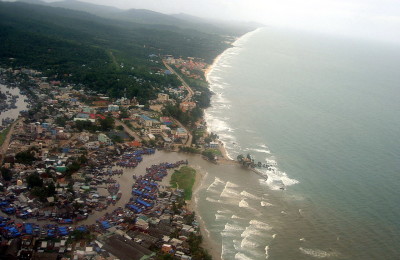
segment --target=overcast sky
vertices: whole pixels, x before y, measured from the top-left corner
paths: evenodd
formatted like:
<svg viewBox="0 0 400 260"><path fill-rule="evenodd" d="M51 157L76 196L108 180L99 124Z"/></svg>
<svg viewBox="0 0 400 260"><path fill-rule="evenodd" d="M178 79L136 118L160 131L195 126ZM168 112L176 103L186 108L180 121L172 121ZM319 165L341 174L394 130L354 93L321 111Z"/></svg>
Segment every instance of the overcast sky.
<svg viewBox="0 0 400 260"><path fill-rule="evenodd" d="M123 9L136 8L148 9L168 14L181 12L203 17L220 18L231 20L239 20L254 21L269 25L284 27L290 27L346 35L352 35L364 37L385 39L400 42L400 0L79 0L82 1L105 5L112 5Z"/></svg>

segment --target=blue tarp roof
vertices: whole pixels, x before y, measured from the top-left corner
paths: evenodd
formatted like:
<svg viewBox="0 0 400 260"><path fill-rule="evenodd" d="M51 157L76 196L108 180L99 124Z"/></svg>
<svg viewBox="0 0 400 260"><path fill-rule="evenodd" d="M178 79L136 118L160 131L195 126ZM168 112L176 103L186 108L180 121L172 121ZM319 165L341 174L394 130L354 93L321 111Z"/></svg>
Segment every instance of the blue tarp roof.
<svg viewBox="0 0 400 260"><path fill-rule="evenodd" d="M149 203L140 199L136 199L136 203L137 202L147 207L151 207L153 205Z"/></svg>

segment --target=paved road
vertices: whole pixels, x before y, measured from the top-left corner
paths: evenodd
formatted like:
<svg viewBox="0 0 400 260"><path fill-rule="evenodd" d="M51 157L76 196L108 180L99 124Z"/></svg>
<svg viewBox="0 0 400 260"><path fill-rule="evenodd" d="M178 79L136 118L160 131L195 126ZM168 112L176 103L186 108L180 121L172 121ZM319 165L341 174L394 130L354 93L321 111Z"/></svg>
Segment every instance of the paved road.
<svg viewBox="0 0 400 260"><path fill-rule="evenodd" d="M181 101L185 102L190 101L192 97L194 94L194 92L190 87L178 73L176 73L176 71L163 60L164 65L166 66L168 70L175 74L182 83L185 88L188 92L188 95Z"/></svg>
<svg viewBox="0 0 400 260"><path fill-rule="evenodd" d="M12 124L8 133L3 143L0 148L0 165L2 165L3 160L6 153L8 149L14 129L18 122L19 123L23 118L21 117L13 123Z"/></svg>

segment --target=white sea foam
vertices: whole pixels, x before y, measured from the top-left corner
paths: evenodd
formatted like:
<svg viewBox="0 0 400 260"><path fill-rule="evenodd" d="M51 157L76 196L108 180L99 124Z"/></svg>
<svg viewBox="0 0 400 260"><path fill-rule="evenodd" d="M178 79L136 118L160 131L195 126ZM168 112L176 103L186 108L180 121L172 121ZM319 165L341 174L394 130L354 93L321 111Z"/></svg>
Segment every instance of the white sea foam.
<svg viewBox="0 0 400 260"><path fill-rule="evenodd" d="M248 223L250 223L250 225L254 225L257 229L267 230L271 230L271 228L268 224L258 220L252 220Z"/></svg>
<svg viewBox="0 0 400 260"><path fill-rule="evenodd" d="M259 200L260 198L244 190L239 194L242 195L244 197L245 197L249 199Z"/></svg>
<svg viewBox="0 0 400 260"><path fill-rule="evenodd" d="M235 190L231 187L236 187L235 184L230 183L228 182L225 186L222 192L221 191L220 197L231 198L239 197L239 195L238 191Z"/></svg>
<svg viewBox="0 0 400 260"><path fill-rule="evenodd" d="M265 247L265 251L266 259L270 258L269 257L269 251L268 253L269 249L269 246L267 246Z"/></svg>
<svg viewBox="0 0 400 260"><path fill-rule="evenodd" d="M231 218L234 219L244 219L236 215L232 215Z"/></svg>
<svg viewBox="0 0 400 260"><path fill-rule="evenodd" d="M221 235L224 237L238 237L238 235L242 233L244 229L244 227L242 227L239 225L238 224L226 223L223 230L222 229Z"/></svg>
<svg viewBox="0 0 400 260"><path fill-rule="evenodd" d="M215 214L216 221L217 220L221 220L226 219L226 216L221 214Z"/></svg>
<svg viewBox="0 0 400 260"><path fill-rule="evenodd" d="M253 151L261 153L271 154L270 150L265 149L251 148L249 149L252 151Z"/></svg>
<svg viewBox="0 0 400 260"><path fill-rule="evenodd" d="M307 255L309 255L316 258L324 258L337 256L340 255L336 252L329 252L318 249L312 249L300 247L299 250L303 253Z"/></svg>
<svg viewBox="0 0 400 260"><path fill-rule="evenodd" d="M220 203L220 201L216 199L214 199L210 197L206 197L206 200L213 203Z"/></svg>
<svg viewBox="0 0 400 260"><path fill-rule="evenodd" d="M267 207L272 206L274 205L265 201L261 201L261 206L263 207Z"/></svg>
<svg viewBox="0 0 400 260"><path fill-rule="evenodd" d="M251 238L251 237L248 236L244 238L243 239L241 243L241 247L242 249L245 248L257 248L259 245L259 243Z"/></svg>
<svg viewBox="0 0 400 260"><path fill-rule="evenodd" d="M222 214L231 214L231 211L229 210L217 210L217 213Z"/></svg>
<svg viewBox="0 0 400 260"><path fill-rule="evenodd" d="M277 235L278 234L273 234L272 237L274 240L275 238Z"/></svg>
<svg viewBox="0 0 400 260"><path fill-rule="evenodd" d="M264 184L268 186L271 190L279 190L282 188L293 185L299 183L297 180L289 178L287 174L284 172L280 171L275 167L271 167L266 171L262 169L260 170L269 178L266 180L260 180L260 184Z"/></svg>
<svg viewBox="0 0 400 260"><path fill-rule="evenodd" d="M245 199L242 199L239 203L239 207L244 208L250 208L249 204L248 203Z"/></svg>
<svg viewBox="0 0 400 260"><path fill-rule="evenodd" d="M267 224L258 220L251 220L249 223L249 224L241 234L241 237L245 239L246 238L253 238L256 236L264 236L266 231L270 231L272 228Z"/></svg>
<svg viewBox="0 0 400 260"><path fill-rule="evenodd" d="M249 257L244 254L240 252L239 252L235 254L235 259L240 260L253 260L253 258Z"/></svg>
<svg viewBox="0 0 400 260"><path fill-rule="evenodd" d="M227 187L231 188L235 188L240 187L240 186L234 183L228 181L226 184Z"/></svg>
<svg viewBox="0 0 400 260"><path fill-rule="evenodd" d="M219 192L216 189L218 185L222 185L226 183L224 182L220 179L217 177L215 177L214 182L209 185L206 190L209 192Z"/></svg>
<svg viewBox="0 0 400 260"><path fill-rule="evenodd" d="M228 231L226 232L234 231L241 232L244 228L237 224L227 223L226 223L223 231Z"/></svg>
<svg viewBox="0 0 400 260"><path fill-rule="evenodd" d="M305 241L305 238L300 238L299 241L303 241L301 242Z"/></svg>

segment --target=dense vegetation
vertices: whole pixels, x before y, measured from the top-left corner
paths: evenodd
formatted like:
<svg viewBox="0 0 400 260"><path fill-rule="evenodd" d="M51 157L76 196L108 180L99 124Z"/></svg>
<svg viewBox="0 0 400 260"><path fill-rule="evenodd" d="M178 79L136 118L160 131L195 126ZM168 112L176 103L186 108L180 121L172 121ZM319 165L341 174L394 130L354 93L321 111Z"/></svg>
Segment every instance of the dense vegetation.
<svg viewBox="0 0 400 260"><path fill-rule="evenodd" d="M170 86L175 86L179 85L178 79L173 75L166 75L162 73L163 68L157 56L168 54L185 57L190 56L203 58L209 62L230 45L225 42L225 36L171 26L154 24L141 24L128 21L106 19L84 12L39 5L33 5L19 2L13 3L0 2L0 59L3 65L18 67L30 67L45 72L45 76L50 76L73 83L81 83L91 88L115 97L123 95L121 90L125 89L129 98L136 96L140 102L155 97L156 93ZM156 54L155 58L149 59L150 54ZM201 102L207 103L207 99Z"/></svg>

